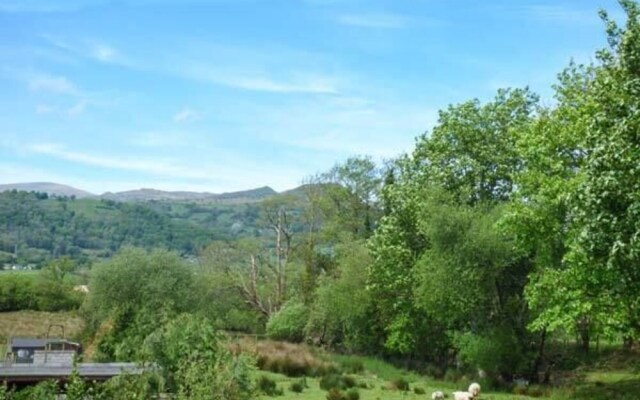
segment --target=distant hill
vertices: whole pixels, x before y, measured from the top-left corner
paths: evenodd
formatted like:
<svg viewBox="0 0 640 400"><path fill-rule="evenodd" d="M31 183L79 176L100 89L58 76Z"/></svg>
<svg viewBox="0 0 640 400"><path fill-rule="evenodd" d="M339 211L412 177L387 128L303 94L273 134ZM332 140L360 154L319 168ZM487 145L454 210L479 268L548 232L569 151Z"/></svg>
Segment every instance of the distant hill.
<svg viewBox="0 0 640 400"><path fill-rule="evenodd" d="M47 193L48 195L59 196L65 196L69 197L74 196L79 199L81 198L94 197L95 195L89 192L85 191L66 185L48 182L34 182L30 183L0 184L0 192L10 191L13 190L29 192L36 192Z"/></svg>
<svg viewBox="0 0 640 400"><path fill-rule="evenodd" d="M121 202L162 201L212 202L229 204L255 202L279 194L275 190L268 186L247 190L218 194L206 192L174 191L165 191L149 188L145 188L119 192L107 192L101 195L98 195L66 185L49 182L32 182L25 183L0 184L0 192L15 190L29 192L37 192L46 193L51 196L61 196L74 197L79 199L93 197Z"/></svg>
<svg viewBox="0 0 640 400"><path fill-rule="evenodd" d="M182 201L240 203L258 201L277 194L277 192L268 186L249 190L217 194L205 192L173 191L164 191L146 188L135 190L112 193L108 192L99 197L106 199L123 202L138 201Z"/></svg>

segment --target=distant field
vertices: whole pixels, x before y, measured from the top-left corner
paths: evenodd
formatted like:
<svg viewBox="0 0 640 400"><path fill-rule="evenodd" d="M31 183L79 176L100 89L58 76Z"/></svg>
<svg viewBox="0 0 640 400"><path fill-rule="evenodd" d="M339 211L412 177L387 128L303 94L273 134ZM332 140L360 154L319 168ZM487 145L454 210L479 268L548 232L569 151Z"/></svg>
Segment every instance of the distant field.
<svg viewBox="0 0 640 400"><path fill-rule="evenodd" d="M0 270L0 280L4 277L8 277L12 275L17 275L26 276L31 278L35 280L39 278L42 272L41 270L26 270L14 271L10 270L6 271L4 270ZM70 273L65 276L65 282L75 285L86 284L86 277L81 276L81 272L73 272L75 273Z"/></svg>
<svg viewBox="0 0 640 400"><path fill-rule="evenodd" d="M15 312L10 312L0 313L0 349L4 355L5 344L9 337L17 336L40 337L46 337L49 326L55 324L64 326L65 330L65 336L68 338L74 338L80 333L84 325L83 320L75 312L58 312L19 311ZM61 330L57 327L53 327L51 331L52 336L61 336Z"/></svg>

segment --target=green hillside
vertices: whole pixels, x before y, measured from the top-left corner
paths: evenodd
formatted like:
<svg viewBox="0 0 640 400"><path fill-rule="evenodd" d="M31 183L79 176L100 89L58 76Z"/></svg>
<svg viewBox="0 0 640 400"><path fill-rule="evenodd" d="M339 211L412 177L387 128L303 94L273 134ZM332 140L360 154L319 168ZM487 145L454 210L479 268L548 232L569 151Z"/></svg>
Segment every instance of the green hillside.
<svg viewBox="0 0 640 400"><path fill-rule="evenodd" d="M108 257L124 245L131 245L147 248L162 247L177 251L184 255L194 255L198 249L215 240L235 239L241 237L258 235L257 223L258 207L255 203L237 204L153 201L128 203L92 198L78 199L67 197L50 197L45 193L9 191L0 193L0 265L14 263L23 265L34 264L38 266L55 257L67 255L83 263L96 258Z"/></svg>

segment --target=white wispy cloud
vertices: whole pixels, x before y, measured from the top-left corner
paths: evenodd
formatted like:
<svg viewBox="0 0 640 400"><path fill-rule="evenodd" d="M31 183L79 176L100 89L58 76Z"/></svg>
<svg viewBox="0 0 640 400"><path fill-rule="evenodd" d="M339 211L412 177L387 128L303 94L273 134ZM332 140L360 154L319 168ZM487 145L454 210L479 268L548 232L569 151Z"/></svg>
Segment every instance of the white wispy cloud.
<svg viewBox="0 0 640 400"><path fill-rule="evenodd" d="M268 69L277 69L279 77L274 77L275 73L257 72L252 71L240 72L231 72L235 70L249 69L243 65L249 61L243 61L240 66L235 67L231 66L225 68L209 63L192 62L187 65L176 66L173 71L177 75L190 79L244 90L288 94L336 94L340 92L337 80L333 77L317 74L305 73L279 66L275 66Z"/></svg>
<svg viewBox="0 0 640 400"><path fill-rule="evenodd" d="M171 58L167 59L163 51L154 51L154 47L143 50L144 55L128 52L126 46L117 46L100 39L82 40L64 38L53 35L41 35L41 38L51 46L66 54L82 59L90 59L138 71L152 72L170 75L184 79L251 91L287 94L335 94L340 92L339 81L335 75L326 71L331 70L321 56L302 51L298 51L276 47L266 49L248 48L209 43L203 44L194 38L187 44L181 43Z"/></svg>
<svg viewBox="0 0 640 400"><path fill-rule="evenodd" d="M288 82L279 82L272 79L260 77L243 77L239 78L233 78L225 80L229 85L248 90L282 93L305 93L328 94L334 94L338 93L338 89L331 84L328 80L324 79Z"/></svg>
<svg viewBox="0 0 640 400"><path fill-rule="evenodd" d="M259 129L255 128L265 140L314 153L314 157L321 157L320 152L336 161L352 155L366 154L381 158L394 157L413 148L414 138L433 126L437 120L437 111L432 107L400 101L394 102L392 97L383 101L377 102L361 98L321 98L316 101L300 102L283 107L269 107L251 112L260 123Z"/></svg>
<svg viewBox="0 0 640 400"><path fill-rule="evenodd" d="M75 84L65 77L61 76L38 75L30 78L29 77L28 84L29 89L33 91L42 91L68 95L79 95L80 91Z"/></svg>
<svg viewBox="0 0 640 400"><path fill-rule="evenodd" d="M109 156L69 150L64 146L52 143L43 143L30 146L29 150L35 153L51 156L60 159L86 165L111 169L134 171L156 175L188 179L208 179L211 175L200 170L184 167L176 164L174 160L142 159L131 159L126 157L114 156Z"/></svg>
<svg viewBox="0 0 640 400"><path fill-rule="evenodd" d="M337 17L338 22L344 25L367 28L394 29L404 28L410 25L410 19L407 17L402 15L385 13L379 13L377 14L345 14Z"/></svg>
<svg viewBox="0 0 640 400"><path fill-rule="evenodd" d="M102 44L93 44L89 50L90 54L93 58L106 63L112 62L116 60L117 52L114 48L108 45Z"/></svg>
<svg viewBox="0 0 640 400"><path fill-rule="evenodd" d="M77 116L83 113L86 109L88 102L87 100L81 100L67 110L68 114L73 117L73 116Z"/></svg>
<svg viewBox="0 0 640 400"><path fill-rule="evenodd" d="M133 158L70 150L66 146L55 143L36 143L26 147L25 151L35 154L43 155L70 162L90 167L97 167L109 170L116 170L141 174L136 178L141 184L135 188L152 186L151 182L166 182L155 187L176 190L175 183L184 188L190 188L201 187L208 191L223 190L239 190L268 184L278 189L288 189L294 187L301 179L298 172L285 166L260 162L240 156L235 156L227 154L216 154L215 163L207 163L191 160L192 164L187 164L176 159L146 158ZM105 182L102 187L110 187ZM66 179L62 183L70 181Z"/></svg>
<svg viewBox="0 0 640 400"><path fill-rule="evenodd" d="M173 116L173 121L177 123L187 123L197 121L200 117L200 113L186 106Z"/></svg>

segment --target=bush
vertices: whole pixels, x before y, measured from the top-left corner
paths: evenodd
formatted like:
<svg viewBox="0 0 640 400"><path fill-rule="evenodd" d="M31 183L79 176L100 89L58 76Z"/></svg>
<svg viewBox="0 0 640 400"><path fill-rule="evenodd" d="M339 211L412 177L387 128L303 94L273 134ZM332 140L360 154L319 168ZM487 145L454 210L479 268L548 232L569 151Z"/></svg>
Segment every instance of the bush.
<svg viewBox="0 0 640 400"><path fill-rule="evenodd" d="M42 276L11 272L0 274L0 312L25 310L44 311L62 311L77 310L80 306L84 298L83 294L73 291L73 286L65 282L53 281Z"/></svg>
<svg viewBox="0 0 640 400"><path fill-rule="evenodd" d="M421 395L426 394L426 392L424 388L418 387L414 387L414 389L413 390L416 395Z"/></svg>
<svg viewBox="0 0 640 400"><path fill-rule="evenodd" d="M272 379L262 374L257 380L256 385L258 390L266 395L271 396L278 396L283 394L282 389L278 388L276 382Z"/></svg>
<svg viewBox="0 0 640 400"><path fill-rule="evenodd" d="M295 381L297 382L292 382L290 386L290 390L295 393L302 393L305 387L304 386L301 381Z"/></svg>
<svg viewBox="0 0 640 400"><path fill-rule="evenodd" d="M308 309L304 304L296 302L289 302L283 306L283 308L271 317L268 322L266 328L268 336L273 339L295 342L301 342L304 338L304 331L308 317Z"/></svg>
<svg viewBox="0 0 640 400"><path fill-rule="evenodd" d="M328 391L332 389L336 389L345 390L357 386L357 382L355 378L351 376L346 376L335 374L329 374L321 378L319 384L320 388Z"/></svg>
<svg viewBox="0 0 640 400"><path fill-rule="evenodd" d="M410 388L407 380L403 378L396 378L391 381L389 385L389 388L393 390L405 391L409 391Z"/></svg>
<svg viewBox="0 0 640 400"><path fill-rule="evenodd" d="M267 340L256 343L247 345L247 352L255 355L257 367L262 370L284 374L291 377L310 376L322 376L330 374L334 374L338 372L337 366L319 358L306 346L282 342L277 342Z"/></svg>
<svg viewBox="0 0 640 400"><path fill-rule="evenodd" d="M453 382L458 382L462 377L462 373L459 371L450 368L446 370L445 374L443 379L446 381Z"/></svg>
<svg viewBox="0 0 640 400"><path fill-rule="evenodd" d="M347 358L341 361L341 367L344 372L349 373L356 374L360 373L364 371L364 365L362 361L358 359L352 358Z"/></svg>
<svg viewBox="0 0 640 400"><path fill-rule="evenodd" d="M234 357L222 343L223 337L206 318L183 313L146 338L145 343L145 352L149 361L154 362L160 367L168 389L178 394L177 398L223 398L227 400L245 400L251 398L253 387L250 377L251 363L244 356Z"/></svg>
<svg viewBox="0 0 640 400"><path fill-rule="evenodd" d="M329 400L348 400L345 394L340 390L336 388L332 388L327 394L326 399Z"/></svg>
<svg viewBox="0 0 640 400"><path fill-rule="evenodd" d="M457 334L454 338L454 343L457 348L462 359L466 364L475 366L484 370L490 375L497 376L504 372L512 374L519 372L519 368L523 363L523 351L519 351L519 345L513 333L509 328L502 328L498 327L481 335L470 333L465 333Z"/></svg>
<svg viewBox="0 0 640 400"><path fill-rule="evenodd" d="M360 398L360 394L357 388L353 387L354 388L351 388L346 391L346 398L349 400L359 400Z"/></svg>

